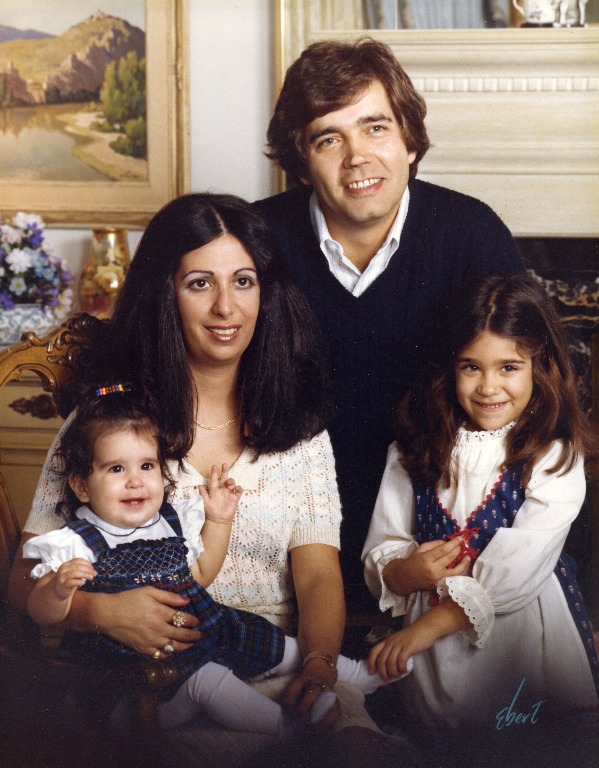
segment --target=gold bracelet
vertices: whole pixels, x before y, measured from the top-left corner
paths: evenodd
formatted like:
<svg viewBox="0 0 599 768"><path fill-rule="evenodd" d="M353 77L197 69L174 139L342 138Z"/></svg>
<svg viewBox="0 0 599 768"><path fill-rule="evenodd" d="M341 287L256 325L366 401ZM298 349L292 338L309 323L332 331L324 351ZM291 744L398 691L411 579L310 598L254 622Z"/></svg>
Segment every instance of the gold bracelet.
<svg viewBox="0 0 599 768"><path fill-rule="evenodd" d="M322 651L314 651L304 656L302 667L305 667L308 661L313 660L311 659L319 658L325 661L334 676L335 680L339 679L338 678L338 673L336 665L332 657L329 653Z"/></svg>

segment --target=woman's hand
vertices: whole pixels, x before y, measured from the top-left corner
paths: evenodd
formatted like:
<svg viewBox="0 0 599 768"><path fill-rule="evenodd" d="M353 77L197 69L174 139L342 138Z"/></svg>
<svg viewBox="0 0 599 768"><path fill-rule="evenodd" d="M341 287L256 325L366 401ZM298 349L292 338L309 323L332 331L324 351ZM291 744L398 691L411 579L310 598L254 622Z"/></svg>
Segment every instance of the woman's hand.
<svg viewBox="0 0 599 768"><path fill-rule="evenodd" d="M299 612L298 641L305 657L315 652L325 653L336 660L340 648L345 619L345 610L341 575L337 549L323 544L309 544L294 548L291 552L292 571ZM322 692L335 690L336 676L325 659L317 656L308 659L285 691L281 704L293 715L301 717L307 714ZM340 716L340 708L337 701L332 709L315 728L319 731L329 729Z"/></svg>
<svg viewBox="0 0 599 768"><path fill-rule="evenodd" d="M388 588L397 595L406 596L417 590L429 590L434 588L439 580L444 577L463 575L467 570L471 561L470 557L466 556L453 568L449 567L459 555L462 547L462 540L459 536L448 541L437 540L423 543L408 557L395 559L388 563L383 570L383 578Z"/></svg>
<svg viewBox="0 0 599 768"><path fill-rule="evenodd" d="M148 586L115 594L85 593L77 591L73 598L69 624L72 628L83 631L95 631L108 635L115 640L139 653L153 657L158 651L163 656L168 655L169 643L177 653L188 648L202 636L197 630L198 618L186 613L180 616L190 599L164 590ZM174 626L173 620L180 625L180 617L184 620L183 626ZM167 645L167 653L163 650Z"/></svg>
<svg viewBox="0 0 599 768"><path fill-rule="evenodd" d="M319 697L325 691L334 691L336 680L335 676L326 662L320 658L313 658L308 661L293 680L284 693L280 704L293 716L299 718L305 717ZM333 726L340 716L341 710L337 701L321 722L313 726L315 731L324 731Z"/></svg>

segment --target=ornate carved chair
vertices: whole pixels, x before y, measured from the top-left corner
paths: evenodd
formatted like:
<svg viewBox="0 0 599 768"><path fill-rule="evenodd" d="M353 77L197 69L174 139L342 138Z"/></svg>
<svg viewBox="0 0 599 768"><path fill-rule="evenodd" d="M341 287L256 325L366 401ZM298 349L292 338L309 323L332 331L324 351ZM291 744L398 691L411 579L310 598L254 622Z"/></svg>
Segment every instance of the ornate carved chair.
<svg viewBox="0 0 599 768"><path fill-rule="evenodd" d="M48 644L32 621L12 609L7 600L10 569L19 545L21 531L6 484L0 472L0 722L7 735L8 749L3 743L3 753L12 765L38 765L33 754L29 761L20 758L29 751L35 752L43 741L44 749L52 749L48 730L58 730L62 761L43 763L47 765L94 764L103 765L111 755L118 765L151 765L160 760L160 735L156 725L157 690L176 681L175 667L151 661L108 667L83 666L71 658L56 642ZM24 371L32 371L40 378L43 389L52 394L60 414L64 417L72 406L61 395L61 389L85 361L90 341L103 327L102 322L90 315L80 314L68 320L42 340L33 333L24 333L21 342L0 354L0 389L13 380L22 380ZM131 715L128 732L117 739L102 717L83 716L79 703L83 694L93 705L114 691L117 684L127 690ZM121 752L125 744L128 757ZM32 728L39 737L31 734Z"/></svg>

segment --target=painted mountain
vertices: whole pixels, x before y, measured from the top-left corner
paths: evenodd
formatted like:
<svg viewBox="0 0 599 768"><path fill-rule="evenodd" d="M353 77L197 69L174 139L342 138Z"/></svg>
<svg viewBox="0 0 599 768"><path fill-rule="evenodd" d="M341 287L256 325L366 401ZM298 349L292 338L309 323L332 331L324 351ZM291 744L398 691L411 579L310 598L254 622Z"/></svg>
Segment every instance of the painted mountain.
<svg viewBox="0 0 599 768"><path fill-rule="evenodd" d="M29 32L23 32L22 38L0 41L0 106L8 106L87 101L97 99L104 79L105 70L110 61L118 60L131 51L136 52L138 59L145 58L145 33L125 20L110 16L99 11L80 23L73 26L60 36L26 37Z"/></svg>
<svg viewBox="0 0 599 768"><path fill-rule="evenodd" d="M22 30L0 24L0 42L3 42L18 39L39 39L52 37L52 35L32 29Z"/></svg>

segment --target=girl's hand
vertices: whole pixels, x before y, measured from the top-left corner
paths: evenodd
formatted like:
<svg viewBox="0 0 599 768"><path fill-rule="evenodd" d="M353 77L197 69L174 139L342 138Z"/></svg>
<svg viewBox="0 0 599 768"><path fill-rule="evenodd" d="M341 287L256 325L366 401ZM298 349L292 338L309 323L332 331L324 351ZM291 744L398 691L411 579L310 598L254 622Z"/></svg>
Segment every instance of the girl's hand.
<svg viewBox="0 0 599 768"><path fill-rule="evenodd" d="M212 466L210 477L207 485L197 487L204 502L206 520L217 523L231 523L235 515L237 505L243 489L235 483L234 479L228 477L228 465L224 462L219 479L217 465Z"/></svg>
<svg viewBox="0 0 599 768"><path fill-rule="evenodd" d="M437 634L423 622L417 622L406 629L393 634L378 643L371 649L368 659L368 667L371 674L376 672L387 682L406 673L408 661L413 655L431 647L438 638Z"/></svg>
<svg viewBox="0 0 599 768"><path fill-rule="evenodd" d="M420 589L429 589L437 583L442 577L461 575L466 571L470 563L470 557L465 557L454 568L449 567L460 554L462 540L459 536L448 541L438 540L424 543L407 559L412 561L412 566L422 585Z"/></svg>
<svg viewBox="0 0 599 768"><path fill-rule="evenodd" d="M368 665L370 673L378 672L381 677L387 681L407 672L407 664L410 657L433 646L435 642L441 638L455 633L470 626L470 620L462 608L451 599L447 598L423 615L407 628L391 635L374 646L369 654Z"/></svg>
<svg viewBox="0 0 599 768"><path fill-rule="evenodd" d="M390 561L383 571L383 578L388 588L396 594L406 596L417 590L429 590L434 588L442 577L463 575L468 569L472 559L466 555L455 567L449 567L460 555L462 540L459 536L448 541L438 540L423 543L408 558L400 558Z"/></svg>
<svg viewBox="0 0 599 768"><path fill-rule="evenodd" d="M74 591L80 587L88 580L92 580L97 574L91 563L84 559L76 558L62 564L58 569L52 582L53 592L58 600L66 600L70 598Z"/></svg>

